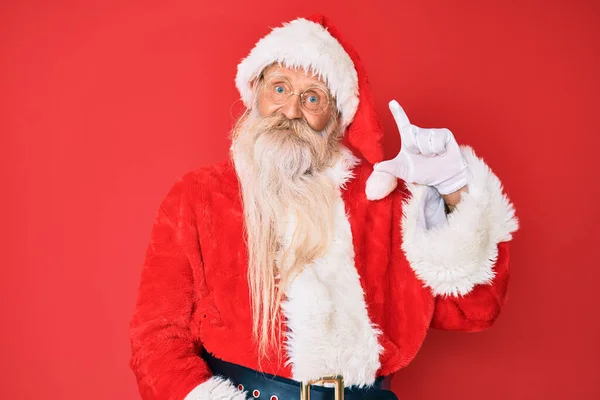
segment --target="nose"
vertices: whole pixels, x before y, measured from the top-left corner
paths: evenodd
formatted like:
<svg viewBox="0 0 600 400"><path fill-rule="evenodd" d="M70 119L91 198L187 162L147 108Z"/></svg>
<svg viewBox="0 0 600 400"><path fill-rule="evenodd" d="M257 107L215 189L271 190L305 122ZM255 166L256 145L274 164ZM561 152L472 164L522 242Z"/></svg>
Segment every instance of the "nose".
<svg viewBox="0 0 600 400"><path fill-rule="evenodd" d="M301 104L301 99L299 95L293 94L289 100L282 106L281 112L289 119L298 119L302 117Z"/></svg>

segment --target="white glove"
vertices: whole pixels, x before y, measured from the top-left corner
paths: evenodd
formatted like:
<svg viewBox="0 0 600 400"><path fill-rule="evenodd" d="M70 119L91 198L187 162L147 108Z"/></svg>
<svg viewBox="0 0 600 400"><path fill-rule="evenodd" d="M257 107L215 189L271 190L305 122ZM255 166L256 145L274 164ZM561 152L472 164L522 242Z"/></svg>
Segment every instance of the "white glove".
<svg viewBox="0 0 600 400"><path fill-rule="evenodd" d="M411 124L406 114L397 101L393 100L388 104L398 127L401 138L401 149L399 153L394 159L375 164L374 171L387 173L411 183L433 186L443 195L450 194L464 187L467 183L465 170L466 166L461 154L460 149L451 131L447 129L424 129Z"/></svg>

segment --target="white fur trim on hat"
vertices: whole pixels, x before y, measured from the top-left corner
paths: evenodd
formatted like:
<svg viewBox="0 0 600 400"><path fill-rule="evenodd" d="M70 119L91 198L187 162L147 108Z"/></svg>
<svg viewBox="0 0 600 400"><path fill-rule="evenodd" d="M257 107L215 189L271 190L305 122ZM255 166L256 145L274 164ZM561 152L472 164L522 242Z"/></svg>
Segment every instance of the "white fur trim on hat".
<svg viewBox="0 0 600 400"><path fill-rule="evenodd" d="M267 66L276 62L290 68L300 68L314 73L324 81L336 100L338 109L341 114L340 124L345 128L352 122L359 103L358 79L356 70L350 57L339 42L320 24L299 18L274 29L259 41L246 58L239 63L235 83L247 108L251 108L253 94L251 84Z"/></svg>

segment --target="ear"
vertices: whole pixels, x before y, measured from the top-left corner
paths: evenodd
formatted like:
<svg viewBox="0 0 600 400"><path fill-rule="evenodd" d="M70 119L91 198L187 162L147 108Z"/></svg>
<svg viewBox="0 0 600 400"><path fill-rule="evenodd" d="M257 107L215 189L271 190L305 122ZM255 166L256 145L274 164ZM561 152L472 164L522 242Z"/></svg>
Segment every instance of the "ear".
<svg viewBox="0 0 600 400"><path fill-rule="evenodd" d="M248 85L252 93L253 99L254 99L253 104L256 106L258 99L258 95L260 91L262 83L264 82L264 73L266 69L264 69L261 73L250 81Z"/></svg>
<svg viewBox="0 0 600 400"><path fill-rule="evenodd" d="M261 76L254 78L253 80L248 83L249 87L249 88L252 92L253 96L255 96L257 92L257 91Z"/></svg>

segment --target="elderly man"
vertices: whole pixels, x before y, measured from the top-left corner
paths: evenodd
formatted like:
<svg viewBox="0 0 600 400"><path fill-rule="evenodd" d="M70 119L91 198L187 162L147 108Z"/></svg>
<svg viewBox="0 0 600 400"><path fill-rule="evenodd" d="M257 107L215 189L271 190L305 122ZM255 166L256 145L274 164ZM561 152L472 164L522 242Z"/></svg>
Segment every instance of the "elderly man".
<svg viewBox="0 0 600 400"><path fill-rule="evenodd" d="M497 317L505 299L509 267L508 243L517 227L513 206L502 192L500 181L468 147L460 148L448 129L423 129L411 124L396 101L389 104L401 134L402 148L396 159L382 162L382 130L371 100L366 76L357 54L323 17L298 19L270 31L238 66L236 83L247 109L233 130L230 160L188 173L173 186L160 206L147 252L135 312L131 324L132 364L143 399L308 399L396 399L395 395L383 387L384 378L410 364L430 327L473 332L489 327Z"/></svg>

